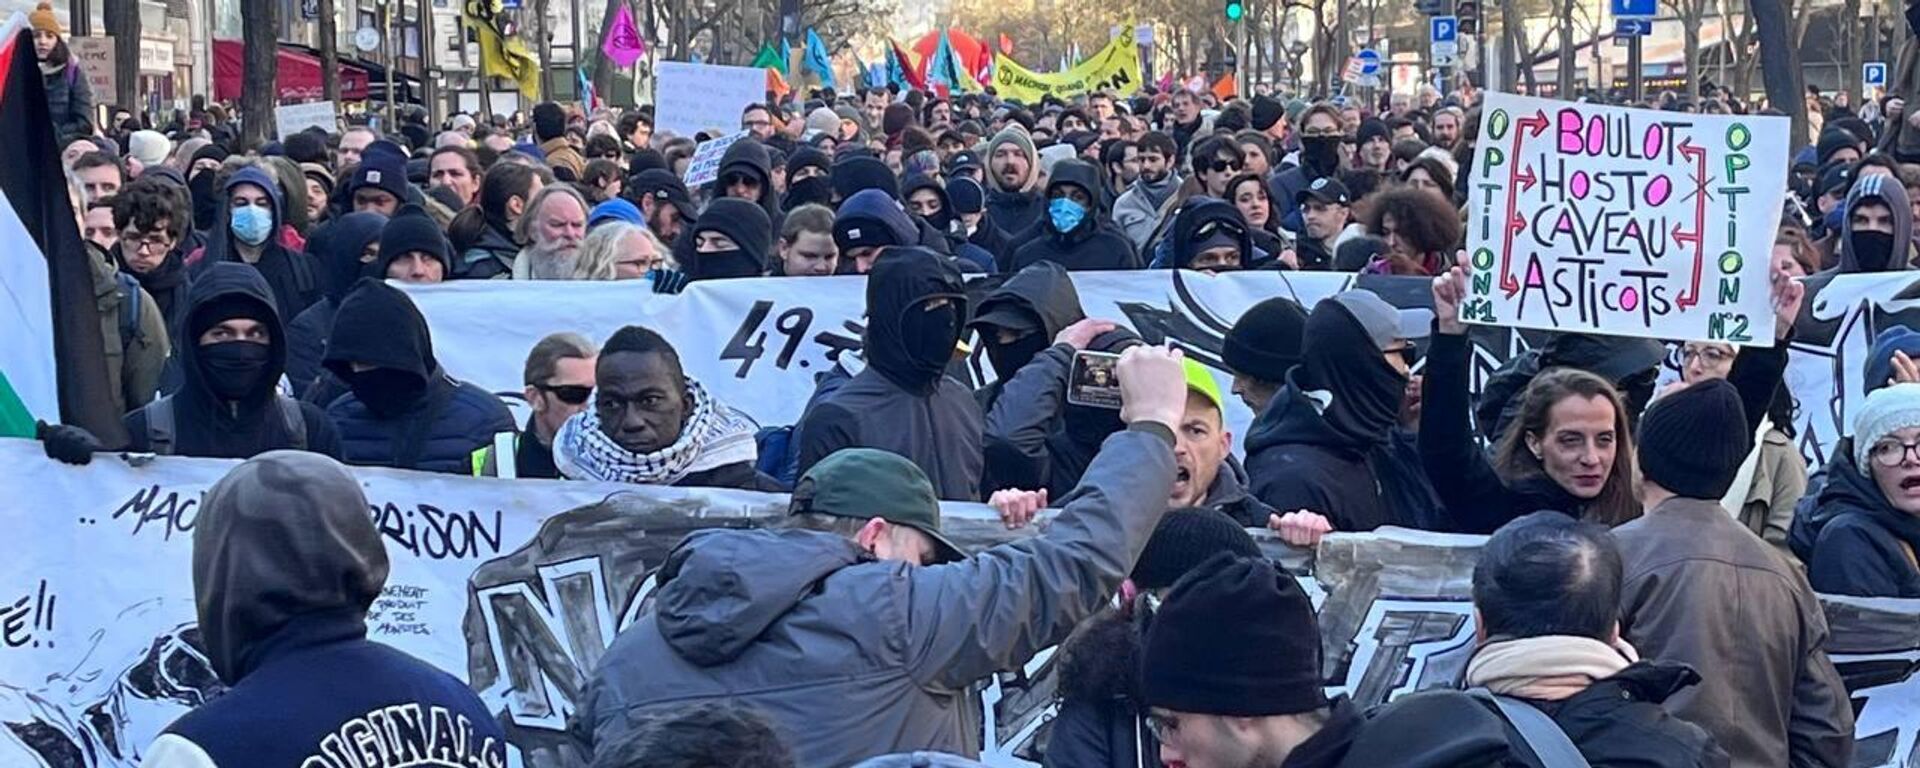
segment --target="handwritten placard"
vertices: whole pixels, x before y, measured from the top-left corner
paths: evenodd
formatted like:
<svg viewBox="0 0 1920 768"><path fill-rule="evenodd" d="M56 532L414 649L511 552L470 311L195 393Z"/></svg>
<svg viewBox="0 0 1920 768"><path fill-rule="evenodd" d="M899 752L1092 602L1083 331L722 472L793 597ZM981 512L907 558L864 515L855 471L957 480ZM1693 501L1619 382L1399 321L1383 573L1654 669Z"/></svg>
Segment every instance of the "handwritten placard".
<svg viewBox="0 0 1920 768"><path fill-rule="evenodd" d="M671 62L660 62L657 68L656 126L657 130L691 138L698 132L713 129L730 130L740 128L742 114L747 105L766 101L766 71L755 68Z"/></svg>
<svg viewBox="0 0 1920 768"><path fill-rule="evenodd" d="M279 138L283 140L296 133L312 128L317 127L329 133L335 132L337 128L336 116L337 110L335 103L330 101L321 101L308 103L287 105L276 107L275 113Z"/></svg>
<svg viewBox="0 0 1920 768"><path fill-rule="evenodd" d="M110 102L117 97L117 73L115 67L115 40L111 38L75 36L68 39L69 50L73 58L81 67L95 96L96 102Z"/></svg>
<svg viewBox="0 0 1920 768"><path fill-rule="evenodd" d="M717 181L721 162L728 148L749 135L749 131L743 130L733 134L713 139L700 143L690 159L683 182L691 189Z"/></svg>
<svg viewBox="0 0 1920 768"><path fill-rule="evenodd" d="M1461 320L1482 324L1766 346L1775 338L1769 286L1770 254L1785 191L1788 123L1786 118L1687 114L1591 105L1490 93L1483 107L1480 146L1472 172L1468 206L1469 295L1461 307Z"/></svg>

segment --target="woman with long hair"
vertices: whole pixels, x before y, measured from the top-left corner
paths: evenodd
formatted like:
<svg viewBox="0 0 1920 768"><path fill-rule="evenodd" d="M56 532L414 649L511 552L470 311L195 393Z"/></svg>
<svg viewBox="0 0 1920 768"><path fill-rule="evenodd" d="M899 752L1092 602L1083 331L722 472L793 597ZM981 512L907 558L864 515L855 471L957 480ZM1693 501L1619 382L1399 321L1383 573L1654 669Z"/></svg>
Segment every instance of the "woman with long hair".
<svg viewBox="0 0 1920 768"><path fill-rule="evenodd" d="M1226 200L1238 209L1247 223L1253 246L1259 253L1250 256L1249 267L1269 266L1282 257L1283 252L1291 248L1290 237L1284 237L1278 225L1278 215L1269 195L1268 187L1263 176L1251 172L1238 175L1228 182ZM1297 264L1287 264L1288 268L1297 268Z"/></svg>
<svg viewBox="0 0 1920 768"><path fill-rule="evenodd" d="M521 246L515 237L516 226L537 193L554 180L546 170L512 163L498 163L485 173L476 204L463 209L448 227L450 239L460 255L450 277L458 279L488 279L509 275Z"/></svg>
<svg viewBox="0 0 1920 768"><path fill-rule="evenodd" d="M1433 275L1447 271L1447 257L1462 244L1463 225L1457 213L1444 197L1423 190L1402 187L1379 193L1364 210L1368 232L1386 242L1386 252L1362 269L1368 274Z"/></svg>
<svg viewBox="0 0 1920 768"><path fill-rule="evenodd" d="M94 97L86 76L72 56L50 1L42 0L28 17L33 33L34 48L44 81L48 105L58 145L62 146L93 134Z"/></svg>

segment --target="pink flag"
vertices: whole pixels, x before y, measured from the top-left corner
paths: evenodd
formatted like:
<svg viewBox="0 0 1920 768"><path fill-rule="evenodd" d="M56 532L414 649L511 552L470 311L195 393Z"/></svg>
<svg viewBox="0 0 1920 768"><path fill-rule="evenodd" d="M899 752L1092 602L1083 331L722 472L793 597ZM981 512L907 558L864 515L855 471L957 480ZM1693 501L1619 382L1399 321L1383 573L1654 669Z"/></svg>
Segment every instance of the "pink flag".
<svg viewBox="0 0 1920 768"><path fill-rule="evenodd" d="M618 3L616 14L605 36L602 48L604 54L620 68L629 68L645 54L645 44L637 28L630 8L624 0L611 0Z"/></svg>

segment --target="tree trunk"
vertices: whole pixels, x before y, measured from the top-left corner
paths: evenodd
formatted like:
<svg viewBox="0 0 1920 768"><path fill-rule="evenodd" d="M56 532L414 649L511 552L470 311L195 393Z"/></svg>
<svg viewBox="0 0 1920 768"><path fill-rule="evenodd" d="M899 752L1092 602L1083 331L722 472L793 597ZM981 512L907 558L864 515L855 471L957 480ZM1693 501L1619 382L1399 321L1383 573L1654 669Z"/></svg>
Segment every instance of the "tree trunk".
<svg viewBox="0 0 1920 768"><path fill-rule="evenodd" d="M1520 50L1519 39L1521 17L1518 10L1516 0L1500 0L1500 15L1502 30L1499 37L1500 53L1498 78L1499 88L1511 91L1517 89L1520 69L1519 54Z"/></svg>
<svg viewBox="0 0 1920 768"><path fill-rule="evenodd" d="M1755 29L1754 15L1750 12L1742 13L1741 31L1731 51L1739 57L1734 70L1734 80L1733 87L1738 98L1744 101L1751 97L1752 89L1752 76L1757 59L1753 52L1749 50L1754 41Z"/></svg>
<svg viewBox="0 0 1920 768"><path fill-rule="evenodd" d="M277 103L277 35L280 25L277 17L279 4L274 2L247 2L241 4L244 53L244 72L240 113L242 121L241 145L246 150L256 149L275 136L275 107Z"/></svg>
<svg viewBox="0 0 1920 768"><path fill-rule="evenodd" d="M1684 63L1686 74L1687 100L1697 106L1700 100L1701 86L1705 74L1701 71L1702 63L1700 43L1702 20L1704 13L1704 3L1700 0L1688 0L1681 17L1684 45Z"/></svg>
<svg viewBox="0 0 1920 768"><path fill-rule="evenodd" d="M549 0L536 0L534 11L535 15L536 53L538 57L539 82L537 92L541 101L551 101L548 67L551 59L551 36L548 28L549 16Z"/></svg>
<svg viewBox="0 0 1920 768"><path fill-rule="evenodd" d="M97 94L96 99L113 98L115 105L141 115L146 113L145 105L141 101L138 87L140 42L142 33L137 0L105 0L102 8L106 35L116 41L114 64L116 92L112 94ZM118 126L101 126L112 130Z"/></svg>
<svg viewBox="0 0 1920 768"><path fill-rule="evenodd" d="M1862 47L1859 33L1860 21L1860 0L1845 0L1838 28L1841 32L1839 42L1845 54L1843 71L1839 75L1845 86L1844 90L1849 96L1849 106L1857 112L1862 105L1862 92L1859 74L1862 68Z"/></svg>
<svg viewBox="0 0 1920 768"><path fill-rule="evenodd" d="M1758 57L1761 63L1763 83L1771 106L1784 112L1791 118L1790 151L1808 144L1808 123L1805 107L1803 83L1798 47L1791 39L1789 0L1749 0L1749 10L1757 23Z"/></svg>
<svg viewBox="0 0 1920 768"><path fill-rule="evenodd" d="M1574 47L1573 9L1575 0L1562 0L1560 8L1558 24L1558 35L1559 53L1556 63L1557 87L1556 98L1569 100L1574 98L1574 77L1576 73Z"/></svg>
<svg viewBox="0 0 1920 768"><path fill-rule="evenodd" d="M324 95L325 100L332 102L338 110L341 102L337 21L336 15L335 0L318 0L318 32L320 39L319 45Z"/></svg>
<svg viewBox="0 0 1920 768"><path fill-rule="evenodd" d="M613 91L615 70L615 64L600 51L599 45L582 43L579 47L580 56L590 58L596 62L593 71L593 83L595 90L611 103L609 96ZM628 0L609 0L600 25L598 40L604 40L613 25L618 5L625 4Z"/></svg>

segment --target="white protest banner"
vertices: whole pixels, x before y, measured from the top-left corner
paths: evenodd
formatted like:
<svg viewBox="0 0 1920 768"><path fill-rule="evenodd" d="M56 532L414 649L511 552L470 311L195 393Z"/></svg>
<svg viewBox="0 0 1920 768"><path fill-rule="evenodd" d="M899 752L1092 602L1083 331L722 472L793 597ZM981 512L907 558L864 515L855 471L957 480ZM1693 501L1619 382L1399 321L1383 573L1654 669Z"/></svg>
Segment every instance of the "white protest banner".
<svg viewBox="0 0 1920 768"><path fill-rule="evenodd" d="M337 132L337 110L334 102L327 101L277 106L275 112L279 138L283 140L296 133L312 128L319 128L329 133Z"/></svg>
<svg viewBox="0 0 1920 768"><path fill-rule="evenodd" d="M67 42L74 61L78 63L86 76L97 103L112 101L117 93L117 71L115 67L115 39L108 37L73 36Z"/></svg>
<svg viewBox="0 0 1920 768"><path fill-rule="evenodd" d="M1775 337L1769 290L1770 252L1785 193L1788 121L1784 117L1698 115L1563 102L1490 92L1483 107L1481 142L1468 190L1469 296L1460 309L1463 321L1512 327L1588 331L1674 340L1708 340L1768 346Z"/></svg>
<svg viewBox="0 0 1920 768"><path fill-rule="evenodd" d="M567 727L584 682L615 637L651 608L656 569L686 533L703 527L767 525L786 514L786 497L733 491L459 477L355 467L392 570L366 618L370 638L428 662L471 684L508 732L511 765L583 765ZM136 768L159 731L192 708L223 693L196 623L191 558L200 499L237 462L171 457L130 461L105 453L85 468L54 463L31 441L0 440L0 487L32 491L0 496L0 511L21 546L0 562L0 742L0 765L60 768ZM1283 547L1269 531L1253 531L1265 553L1296 574L1318 602L1331 694L1347 694L1362 708L1427 688L1459 685L1476 633L1468 590L1479 537L1382 529L1372 533L1332 534L1314 554ZM1861 744L1881 744L1890 765L1906 765L1913 741L1879 738L1890 728L1911 727L1919 680L1910 661L1920 649L1920 601L1822 598L1832 628L1828 651L1853 688ZM1046 649L1021 671L988 679L980 699L981 762L999 768L1028 768L1055 711L1053 649ZM942 531L971 551L1032 534L1006 530L992 511L979 504L943 504Z"/></svg>
<svg viewBox="0 0 1920 768"><path fill-rule="evenodd" d="M734 144L750 135L750 131L742 130L733 134L709 140L699 144L691 158L683 181L689 189L695 189L715 181L718 177L720 164L726 151Z"/></svg>
<svg viewBox="0 0 1920 768"><path fill-rule="evenodd" d="M729 131L739 128L745 106L766 101L766 71L757 68L713 65L671 61L658 63L657 71L655 130L689 138L701 131Z"/></svg>

